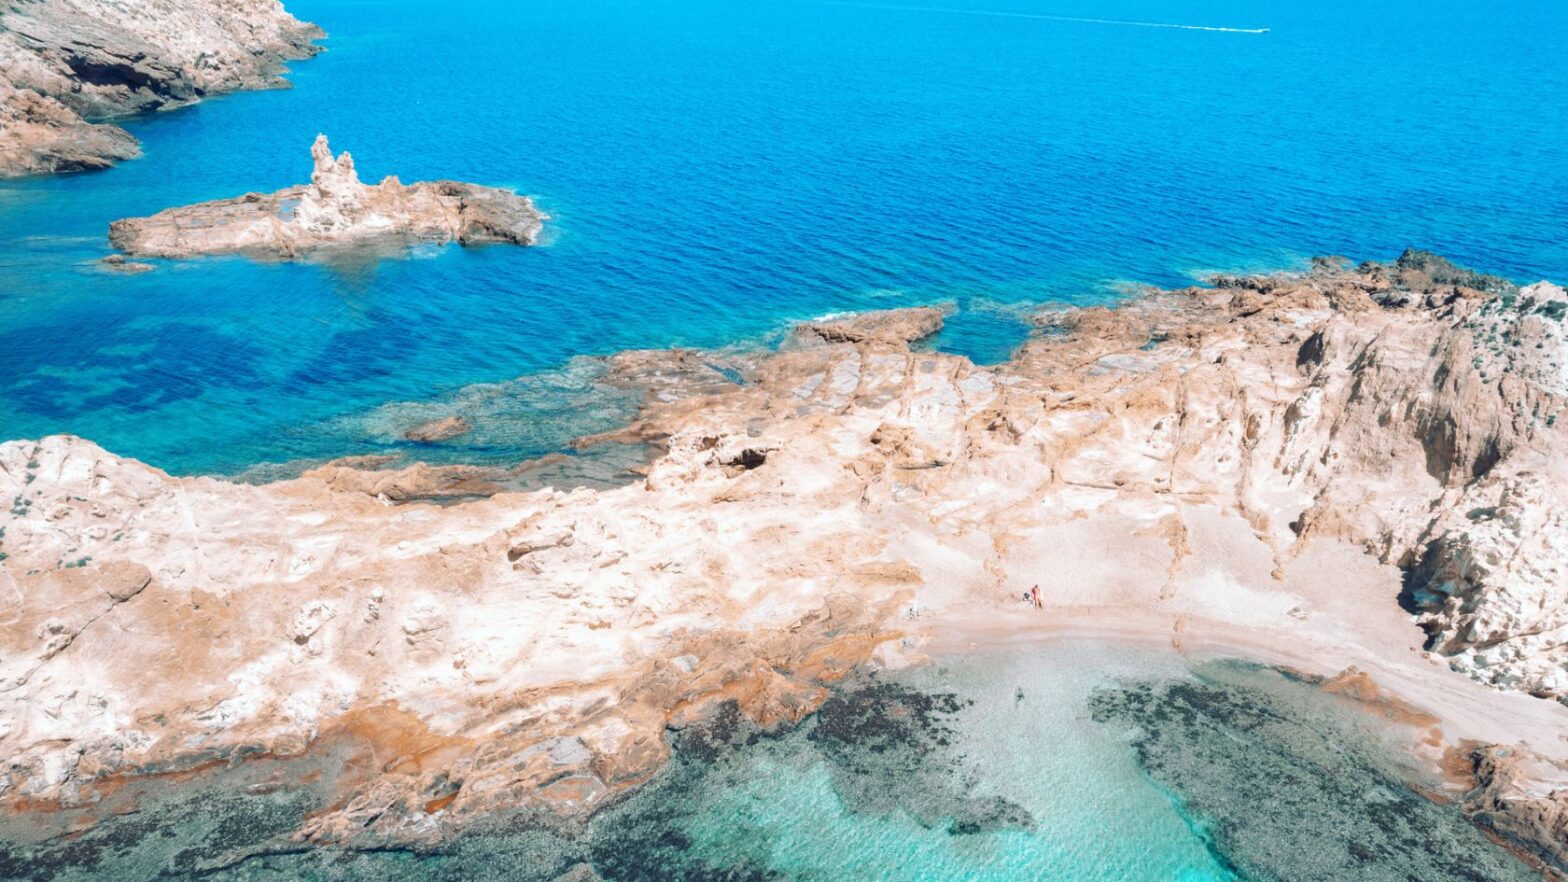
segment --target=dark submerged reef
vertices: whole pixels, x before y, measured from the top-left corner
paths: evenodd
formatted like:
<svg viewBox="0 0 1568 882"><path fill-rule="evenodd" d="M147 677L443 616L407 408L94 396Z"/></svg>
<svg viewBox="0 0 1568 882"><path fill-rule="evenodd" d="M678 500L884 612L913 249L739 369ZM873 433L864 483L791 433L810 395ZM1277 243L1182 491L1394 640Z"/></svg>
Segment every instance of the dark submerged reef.
<svg viewBox="0 0 1568 882"><path fill-rule="evenodd" d="M1021 807L999 797L981 798L970 795L970 782L964 772L969 760L952 748L957 716L973 703L952 693L919 691L894 682L867 678L832 695L811 719L799 729L773 733L757 730L731 703L703 723L679 732L674 742L676 759L668 771L646 791L600 817L595 825L610 835L596 836L591 863L605 879L626 882L668 880L757 882L787 878L761 865L766 848L749 848L742 830L735 844L736 862L721 868L691 856L680 822L693 811L689 794L722 790L746 773L745 751L770 750L781 762L798 767L825 760L839 798L856 814L906 813L925 827L958 836L1005 829L1034 829L1034 819Z"/></svg>
<svg viewBox="0 0 1568 882"><path fill-rule="evenodd" d="M787 775L826 771L838 800L854 815L905 816L937 836L976 837L1007 830L1051 833L1049 821L998 795L986 795L973 772L981 758L965 756L958 737L968 714L992 711L957 693L912 688L895 677L863 676L842 686L806 722L776 731L759 730L731 703L700 722L669 733L673 760L651 783L586 820L567 824L518 813L433 847L310 848L288 838L301 817L329 802L339 759L329 755L245 763L182 783L150 782L110 807L84 832L68 834L64 818L0 818L0 880L114 882L162 879L210 879L228 882L332 882L399 878L429 882L484 880L527 882L770 882L792 878L773 865L768 832L739 817L719 837L696 842L693 822L712 818L723 795L755 785L759 767ZM1466 821L1455 807L1432 802L1414 792L1395 754L1379 743L1371 718L1362 721L1337 698L1276 670L1235 662L1205 665L1194 676L1131 681L1093 691L1087 706L1042 708L1041 713L1085 713L1111 737L1124 736L1144 772L1170 799L1220 864L1245 881L1525 882L1539 878Z"/></svg>
<svg viewBox="0 0 1568 882"><path fill-rule="evenodd" d="M670 765L649 785L583 824L568 828L519 815L435 848L309 848L287 839L302 816L326 804L326 786L277 789L261 785L280 771L260 764L236 767L158 794L149 789L129 813L102 818L84 833L16 836L0 825L0 879L32 882L175 879L254 880L361 880L365 879L478 880L652 882L760 882L787 878L764 864L766 843L747 843L742 835L724 861L694 853L682 823L700 809L701 794L720 792L745 778L749 751L767 751L794 767L824 761L843 800L857 812L906 812L926 827L958 836L1035 825L1025 810L1003 799L971 797L963 771L967 759L951 749L955 716L971 703L951 693L928 693L869 677L836 692L813 717L797 728L771 732L758 729L730 702L702 722L670 734L674 754ZM330 773L315 777L302 765L289 765L286 780L330 780Z"/></svg>
<svg viewBox="0 0 1568 882"><path fill-rule="evenodd" d="M1197 678L1135 683L1097 691L1089 700L1093 720L1126 729L1141 766L1177 803L1218 858L1245 879L1284 882L1337 882L1351 879L1372 882L1488 882L1539 878L1471 825L1454 806L1439 804L1415 792L1393 764L1333 707L1333 697L1316 692L1273 669L1231 662L1210 665Z"/></svg>

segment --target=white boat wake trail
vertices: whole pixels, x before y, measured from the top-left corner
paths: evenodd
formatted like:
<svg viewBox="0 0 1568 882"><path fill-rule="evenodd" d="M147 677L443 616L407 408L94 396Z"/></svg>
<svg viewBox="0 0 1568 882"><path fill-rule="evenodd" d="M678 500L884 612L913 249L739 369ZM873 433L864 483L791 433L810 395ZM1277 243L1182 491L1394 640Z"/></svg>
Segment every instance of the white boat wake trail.
<svg viewBox="0 0 1568 882"><path fill-rule="evenodd" d="M871 9L1027 19L1058 22L1201 31L1241 34L1265 34L1269 32L1269 28L1242 28L1128 20L1077 17L1007 11L891 4L840 2L833 0L819 0L818 5L824 5Z"/></svg>

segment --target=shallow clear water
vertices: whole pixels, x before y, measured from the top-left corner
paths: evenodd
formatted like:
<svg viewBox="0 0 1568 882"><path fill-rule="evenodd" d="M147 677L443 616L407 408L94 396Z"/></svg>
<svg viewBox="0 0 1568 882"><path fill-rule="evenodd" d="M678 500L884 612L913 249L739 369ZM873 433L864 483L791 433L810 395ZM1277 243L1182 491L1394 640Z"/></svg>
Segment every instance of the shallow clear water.
<svg viewBox="0 0 1568 882"><path fill-rule="evenodd" d="M255 464L400 448L377 409L565 367L573 356L623 348L764 341L790 321L836 310L953 301L964 307L938 345L994 361L1021 339L1020 303L1110 298L1119 280L1175 284L1204 269L1285 265L1319 251L1383 258L1416 244L1516 278L1568 275L1568 68L1561 63L1568 8L1552 0L1511 3L1199 0L947 0L932 7L777 0L581 0L565 3L292 0L289 8L329 30L328 53L295 66L295 90L235 95L131 123L147 157L104 173L0 184L0 438L70 431L178 472L236 472ZM109 221L182 203L298 183L308 172L306 148L319 130L353 153L366 179L448 177L520 188L555 215L547 248L428 251L416 259L294 265L220 259L162 265L155 273L121 277L96 268ZM458 456L503 460L552 449L594 421L544 407L513 434ZM1011 12L1271 29L1260 36L972 13Z"/></svg>
<svg viewBox="0 0 1568 882"><path fill-rule="evenodd" d="M1436 805L1410 790L1410 783L1431 785L1381 719L1273 670L1231 661L1188 663L1168 653L1082 642L945 659L937 665L845 683L814 717L787 731L760 734L730 710L672 736L674 759L650 784L580 828L547 827L524 818L497 818L492 828L424 851L303 849L281 838L297 818L320 807L346 758L330 754L289 761L262 759L173 787L154 783L133 797L137 811L103 822L82 836L45 838L68 817L0 818L0 878L95 882L190 877L230 880L553 880L584 865L609 882L669 880L1062 880L1066 882L1227 882L1231 880L1527 882L1537 877L1472 827L1453 806Z"/></svg>
<svg viewBox="0 0 1568 882"><path fill-rule="evenodd" d="M1077 654L1057 650L956 660L852 690L827 706L804 733L743 749L682 786L679 816L650 823L643 805L634 804L601 820L599 828L669 828L685 840L681 855L650 849L659 864L703 862L714 867L750 867L772 879L963 879L976 880L1057 879L1210 882L1234 878L1164 791L1145 775L1118 730L1093 723L1086 705L1091 692L1120 674L1161 677L1185 674L1174 660L1139 653L1129 660L1106 650L1079 647Z"/></svg>

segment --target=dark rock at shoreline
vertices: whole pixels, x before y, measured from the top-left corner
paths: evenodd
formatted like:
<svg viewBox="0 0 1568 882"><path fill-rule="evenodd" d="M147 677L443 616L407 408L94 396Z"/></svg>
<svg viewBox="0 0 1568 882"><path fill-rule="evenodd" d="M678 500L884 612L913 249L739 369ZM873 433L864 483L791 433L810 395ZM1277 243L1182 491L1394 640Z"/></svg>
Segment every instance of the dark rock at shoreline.
<svg viewBox="0 0 1568 882"><path fill-rule="evenodd" d="M1125 730L1142 769L1181 800L1182 809L1200 823L1215 857L1245 877L1331 882L1346 879L1401 881L1408 880L1529 880L1534 875L1502 848L1491 845L1456 807L1429 800L1400 777L1402 773L1314 702L1330 700L1324 694L1292 693L1277 686L1278 673L1246 663L1222 662L1210 666L1202 678L1139 682L1098 690L1089 701L1093 720ZM1311 864L1300 861L1306 853L1317 856Z"/></svg>
<svg viewBox="0 0 1568 882"><path fill-rule="evenodd" d="M112 254L101 259L100 264L107 268L121 273L134 274L151 271L155 268L150 264L127 260L124 255Z"/></svg>
<svg viewBox="0 0 1568 882"><path fill-rule="evenodd" d="M1467 758L1476 786L1464 799L1463 808L1472 820L1538 862L1548 879L1568 879L1568 769L1521 746L1482 745L1475 748Z"/></svg>

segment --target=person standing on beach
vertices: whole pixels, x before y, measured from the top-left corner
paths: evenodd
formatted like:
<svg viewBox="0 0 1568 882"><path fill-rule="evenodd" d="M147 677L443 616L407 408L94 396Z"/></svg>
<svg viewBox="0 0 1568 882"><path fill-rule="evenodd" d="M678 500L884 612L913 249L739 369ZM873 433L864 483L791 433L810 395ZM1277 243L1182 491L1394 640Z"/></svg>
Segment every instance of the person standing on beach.
<svg viewBox="0 0 1568 882"><path fill-rule="evenodd" d="M1043 604L1041 600L1038 584L1035 584L1032 588L1030 592L1035 608L1039 609L1043 609Z"/></svg>

